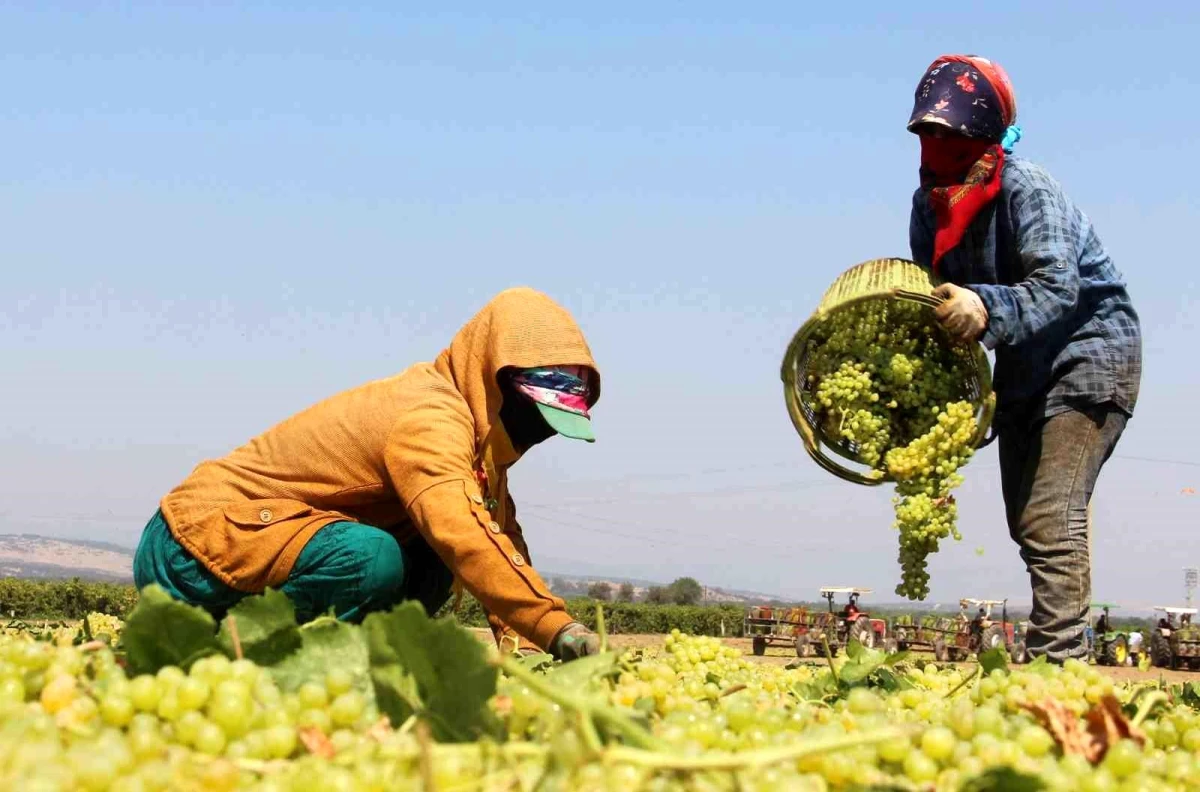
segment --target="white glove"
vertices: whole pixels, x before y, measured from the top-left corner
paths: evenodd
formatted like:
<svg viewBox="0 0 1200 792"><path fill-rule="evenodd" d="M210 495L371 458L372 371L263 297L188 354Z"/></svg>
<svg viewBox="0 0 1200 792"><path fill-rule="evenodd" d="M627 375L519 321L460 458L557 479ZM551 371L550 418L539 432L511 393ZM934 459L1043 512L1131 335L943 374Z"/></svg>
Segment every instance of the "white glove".
<svg viewBox="0 0 1200 792"><path fill-rule="evenodd" d="M976 341L986 331L989 315L981 299L974 291L948 283L938 286L933 292L933 296L944 300L935 310L935 315L942 327L956 339L968 343Z"/></svg>

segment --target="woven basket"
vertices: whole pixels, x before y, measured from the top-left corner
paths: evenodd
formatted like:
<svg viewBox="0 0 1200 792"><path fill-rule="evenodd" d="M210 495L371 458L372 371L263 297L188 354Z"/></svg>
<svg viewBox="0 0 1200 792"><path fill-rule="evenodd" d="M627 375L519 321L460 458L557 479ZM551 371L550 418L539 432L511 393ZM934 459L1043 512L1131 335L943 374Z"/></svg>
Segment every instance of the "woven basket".
<svg viewBox="0 0 1200 792"><path fill-rule="evenodd" d="M859 463L856 444L839 437L829 437L816 418L815 397L807 376L807 363L812 336L826 318L866 300L908 300L933 308L941 302L931 294L938 283L927 270L908 260L889 258L868 261L851 268L838 277L826 292L817 309L794 336L784 357L781 372L788 412L810 455L824 469L845 480L866 485L878 485L891 479L882 470L871 470ZM974 446L984 444L994 410L995 398L991 388L990 366L982 345L975 343L971 345L972 366L968 388L969 397L976 408L977 429ZM854 469L833 458L827 450L860 466ZM947 334L942 336L945 345L957 344Z"/></svg>

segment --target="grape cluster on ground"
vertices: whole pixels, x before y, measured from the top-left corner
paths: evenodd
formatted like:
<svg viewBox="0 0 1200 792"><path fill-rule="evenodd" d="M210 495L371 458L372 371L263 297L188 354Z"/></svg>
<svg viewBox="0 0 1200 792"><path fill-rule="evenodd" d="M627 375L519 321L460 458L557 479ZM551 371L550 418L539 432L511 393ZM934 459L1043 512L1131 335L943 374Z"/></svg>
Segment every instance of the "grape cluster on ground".
<svg viewBox="0 0 1200 792"><path fill-rule="evenodd" d="M244 601L218 626L202 613L151 590L125 624L95 616L73 631L0 633L0 788L18 790L520 790L756 792L771 790L1171 790L1200 788L1200 686L1147 681L1120 683L1079 661L1005 668L1002 651L985 653L978 664L942 665L851 645L844 656L823 664L778 666L756 662L717 639L672 632L660 646L607 652L562 665L545 655L499 655L449 619L429 619L415 603L369 617L360 627L326 619L297 627L285 597L274 592Z"/></svg>
<svg viewBox="0 0 1200 792"><path fill-rule="evenodd" d="M924 599L929 593L927 558L947 536L962 539L956 527L957 507L950 492L963 481L957 471L971 458L977 425L974 405L970 401L971 359L968 347L947 343L927 306L907 301L877 299L853 304L826 317L811 341L805 367L813 409L825 435L853 452L858 461L872 468L886 471L896 482L895 523L900 539L899 559L903 575L895 592L910 599Z"/></svg>

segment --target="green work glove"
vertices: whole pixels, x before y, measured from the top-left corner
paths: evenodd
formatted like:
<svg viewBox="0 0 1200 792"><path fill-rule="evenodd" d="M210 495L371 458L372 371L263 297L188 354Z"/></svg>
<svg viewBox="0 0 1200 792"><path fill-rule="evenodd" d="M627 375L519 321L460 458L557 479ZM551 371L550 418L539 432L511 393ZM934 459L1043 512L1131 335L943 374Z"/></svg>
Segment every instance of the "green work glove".
<svg viewBox="0 0 1200 792"><path fill-rule="evenodd" d="M561 629L550 644L549 653L558 659L564 662L599 653L600 649L599 638L580 623L572 622Z"/></svg>

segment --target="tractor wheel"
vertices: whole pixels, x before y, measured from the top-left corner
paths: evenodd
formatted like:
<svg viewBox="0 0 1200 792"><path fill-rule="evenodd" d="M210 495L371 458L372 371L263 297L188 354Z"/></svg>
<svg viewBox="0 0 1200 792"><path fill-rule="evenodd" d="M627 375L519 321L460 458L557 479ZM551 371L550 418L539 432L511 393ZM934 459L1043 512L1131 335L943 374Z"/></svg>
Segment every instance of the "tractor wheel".
<svg viewBox="0 0 1200 792"><path fill-rule="evenodd" d="M764 656L767 646L766 639L762 636L754 636L752 640L752 653L756 656Z"/></svg>
<svg viewBox="0 0 1200 792"><path fill-rule="evenodd" d="M865 648L874 648L876 637L873 627L868 617L864 616L860 616L850 627L848 634L847 641L853 640L857 641Z"/></svg>
<svg viewBox="0 0 1200 792"><path fill-rule="evenodd" d="M807 634L798 634L795 638L795 650L798 658L806 658L812 655L812 646L810 638Z"/></svg>
<svg viewBox="0 0 1200 792"><path fill-rule="evenodd" d="M983 631L978 652L980 654L995 648L1002 648L1006 646L1006 635L1003 629L1000 625L992 625Z"/></svg>
<svg viewBox="0 0 1200 792"><path fill-rule="evenodd" d="M1104 644L1102 658L1100 658L1103 664L1110 666L1125 666L1128 659L1128 649L1126 636L1119 635Z"/></svg>
<svg viewBox="0 0 1200 792"><path fill-rule="evenodd" d="M1173 654L1171 649L1169 640L1158 631L1154 631L1151 635L1150 646L1150 650L1153 666L1161 668L1173 668L1174 664L1173 659Z"/></svg>
<svg viewBox="0 0 1200 792"><path fill-rule="evenodd" d="M935 660L939 662L946 662L950 657L949 649L944 641L941 638L934 640L933 649Z"/></svg>
<svg viewBox="0 0 1200 792"><path fill-rule="evenodd" d="M1010 654L1011 662L1014 664L1024 664L1027 660L1027 651L1024 641L1018 641L1011 646Z"/></svg>

